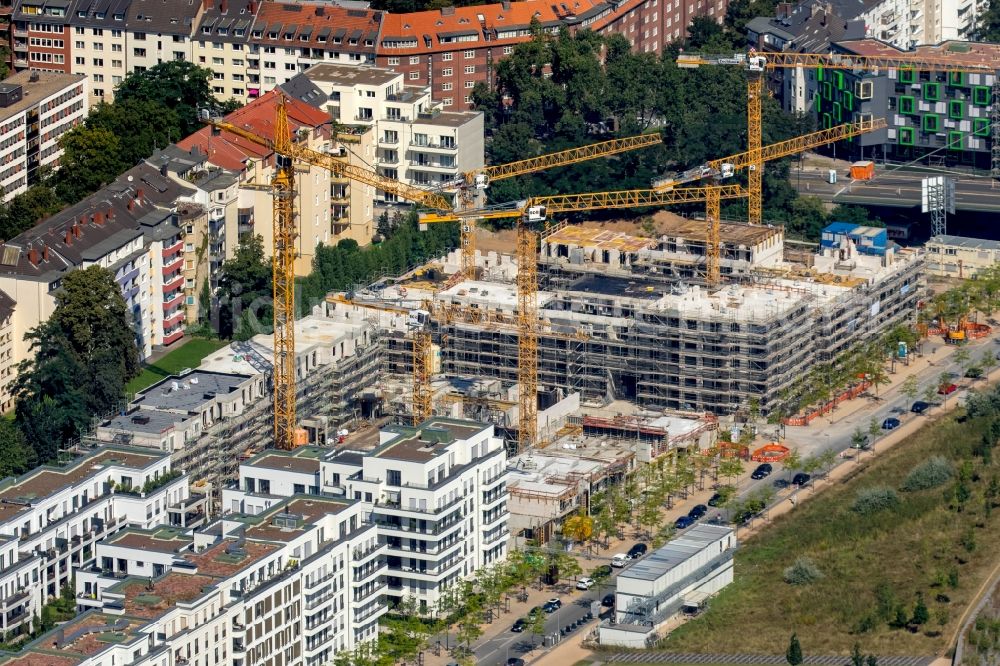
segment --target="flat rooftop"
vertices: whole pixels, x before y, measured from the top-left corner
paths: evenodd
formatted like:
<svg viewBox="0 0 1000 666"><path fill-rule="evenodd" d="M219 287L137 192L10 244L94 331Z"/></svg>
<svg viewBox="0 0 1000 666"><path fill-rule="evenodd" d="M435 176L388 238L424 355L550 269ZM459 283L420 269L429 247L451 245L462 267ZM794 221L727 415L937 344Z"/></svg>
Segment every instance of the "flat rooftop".
<svg viewBox="0 0 1000 666"><path fill-rule="evenodd" d="M21 99L8 107L0 108L0 120L5 120L39 104L42 100L53 95L67 87L85 82L86 77L79 74L69 74L35 70L26 70L14 74L0 82L0 86L11 88L21 86L23 91ZM37 75L38 81L31 81L31 77Z"/></svg>
<svg viewBox="0 0 1000 666"><path fill-rule="evenodd" d="M911 50L904 51L884 42L874 39L861 39L836 42L835 46L843 51L863 56L872 56L893 57L903 54L931 59L946 60L957 69L966 68L973 68L992 73L996 68L996 64L1000 59L1000 44L980 43L953 40L934 45L919 46Z"/></svg>
<svg viewBox="0 0 1000 666"><path fill-rule="evenodd" d="M623 571L618 577L636 579L646 581L655 581L703 550L711 544L734 532L732 528L723 526L698 523L660 548Z"/></svg>
<svg viewBox="0 0 1000 666"><path fill-rule="evenodd" d="M204 595L208 589L218 582L216 578L206 575L169 572L157 580L153 581L132 577L111 587L109 591L125 594L125 613L138 618L147 619L156 618L180 603L189 603Z"/></svg>
<svg viewBox="0 0 1000 666"><path fill-rule="evenodd" d="M328 83L335 85L358 85L379 86L387 84L397 79L402 80L402 75L389 69L369 66L357 66L328 63L318 63L304 71L304 75L312 81Z"/></svg>
<svg viewBox="0 0 1000 666"><path fill-rule="evenodd" d="M0 657L0 663L3 666L75 666L83 660L79 657L62 654L54 654L50 651L34 650L27 650L5 658Z"/></svg>
<svg viewBox="0 0 1000 666"><path fill-rule="evenodd" d="M752 246L759 244L770 238L783 235L783 228L763 225L749 225L720 222L720 237L723 243ZM705 222L701 220L695 220L674 216L670 216L657 223L664 236L689 239L704 240L706 236Z"/></svg>
<svg viewBox="0 0 1000 666"><path fill-rule="evenodd" d="M195 412L207 403L213 401L218 395L227 395L234 392L245 382L250 379L250 375L227 374L196 370L182 376L170 376L136 396L135 402L143 407L186 413Z"/></svg>
<svg viewBox="0 0 1000 666"><path fill-rule="evenodd" d="M468 123L480 113L474 112L449 112L444 111L430 114L422 114L412 120L414 124L451 127L459 127Z"/></svg>
<svg viewBox="0 0 1000 666"><path fill-rule="evenodd" d="M435 299L440 302L474 305L486 310L497 309L508 312L515 310L518 303L517 289L515 284L511 283L478 281L474 280L464 280L436 294ZM538 291L537 296L538 306L542 307L556 296L552 292Z"/></svg>
<svg viewBox="0 0 1000 666"><path fill-rule="evenodd" d="M974 250L1000 250L1000 241L958 236L946 235L938 235L932 237L927 241L927 245L942 245Z"/></svg>
<svg viewBox="0 0 1000 666"><path fill-rule="evenodd" d="M301 473L314 474L319 472L321 458L330 450L317 447L305 446L288 452L273 450L265 451L243 464L246 466L276 470L285 470Z"/></svg>
<svg viewBox="0 0 1000 666"><path fill-rule="evenodd" d="M568 225L544 238L543 242L550 245L555 244L567 244L581 247L605 250L615 250L625 253L635 253L643 249L648 249L654 246L656 241L654 239L635 236L620 232L605 229L580 227L575 225Z"/></svg>
<svg viewBox="0 0 1000 666"><path fill-rule="evenodd" d="M284 543L292 537L303 533L322 517L328 515L335 515L352 505L354 501L338 498L311 495L309 496L297 496L272 508L267 512L254 516L241 516L247 524L245 535L249 539Z"/></svg>
<svg viewBox="0 0 1000 666"><path fill-rule="evenodd" d="M182 530L169 527L163 527L155 530L143 530L131 528L121 531L105 539L103 544L165 554L175 554L189 549L194 539Z"/></svg>
<svg viewBox="0 0 1000 666"><path fill-rule="evenodd" d="M205 550L198 553L185 553L184 559L197 567L199 575L225 578L253 565L259 560L276 551L279 547L272 544L243 541L241 545L236 540L228 539L220 542Z"/></svg>
<svg viewBox="0 0 1000 666"><path fill-rule="evenodd" d="M68 463L61 468L50 465L40 466L20 477L9 477L0 482L0 522L7 520L28 506L33 505L64 488L75 485L86 479L96 476L104 476L103 470L109 466L118 466L133 469L144 469L155 462L163 459L170 454L156 452L144 453L105 447L95 453Z"/></svg>
<svg viewBox="0 0 1000 666"><path fill-rule="evenodd" d="M39 638L32 644L33 648L87 656L93 656L114 645L131 641L144 636L138 631L145 623L135 617L120 617L92 611L80 615ZM45 663L59 663L57 657Z"/></svg>
<svg viewBox="0 0 1000 666"><path fill-rule="evenodd" d="M382 458L387 458L415 462L427 462L446 451L446 445L461 439L468 439L490 426L451 419L436 417L427 420L415 427L395 426L384 428L382 432L392 432L396 436L376 448L371 455Z"/></svg>
<svg viewBox="0 0 1000 666"><path fill-rule="evenodd" d="M116 416L102 425L101 428L134 433L161 434L169 431L185 420L186 415L155 409L138 409L130 413Z"/></svg>

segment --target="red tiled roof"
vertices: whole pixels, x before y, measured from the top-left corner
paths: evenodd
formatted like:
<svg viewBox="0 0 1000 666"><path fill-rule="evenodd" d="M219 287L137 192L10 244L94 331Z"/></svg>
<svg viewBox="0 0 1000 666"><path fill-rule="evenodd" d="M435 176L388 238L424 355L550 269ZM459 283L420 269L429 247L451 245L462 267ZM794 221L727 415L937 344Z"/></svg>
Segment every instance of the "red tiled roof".
<svg viewBox="0 0 1000 666"><path fill-rule="evenodd" d="M383 56L404 55L412 53L423 53L489 46L523 41L524 37L498 38L487 42L483 35L484 31L494 33L515 29L527 29L534 17L543 25L559 24L564 21L573 23L576 17L595 8L607 4L600 0L525 0L518 2L448 8L401 14L386 14L383 18L378 55ZM442 36L473 33L477 35L477 41L440 42ZM417 39L417 47L395 48L386 48L381 45L387 42ZM426 46L425 37L431 38L431 47Z"/></svg>
<svg viewBox="0 0 1000 666"><path fill-rule="evenodd" d="M180 149L189 151L195 147L208 156L209 162L222 168L240 171L244 169L247 159L263 159L272 155L270 150L227 132L212 136L212 128L205 127L176 144ZM270 140L274 139L274 120L279 91L273 90L258 99L226 116L225 120L234 125L250 130ZM299 127L319 128L330 123L328 114L304 102L294 99L286 99L286 107L291 131L295 132Z"/></svg>
<svg viewBox="0 0 1000 666"><path fill-rule="evenodd" d="M336 6L331 3L313 4L302 3L292 4L270 1L262 3L253 29L254 41L260 44L298 47L305 45L315 48L325 48L340 51L358 51L373 52L379 29L379 12L374 10L352 9ZM278 30L278 39L269 38L270 30ZM353 37L359 42L352 47L348 41ZM372 40L373 46L364 47L364 40ZM292 32L292 40L284 39L287 32ZM342 38L339 43L334 43L334 37ZM309 37L304 41L299 38L304 35ZM320 36L326 37L324 42L319 41Z"/></svg>

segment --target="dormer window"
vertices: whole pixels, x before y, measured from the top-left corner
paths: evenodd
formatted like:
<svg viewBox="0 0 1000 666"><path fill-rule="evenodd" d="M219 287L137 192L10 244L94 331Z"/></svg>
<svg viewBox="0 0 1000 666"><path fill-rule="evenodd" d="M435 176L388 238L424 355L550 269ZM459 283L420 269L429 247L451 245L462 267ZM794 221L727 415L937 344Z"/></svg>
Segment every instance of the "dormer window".
<svg viewBox="0 0 1000 666"><path fill-rule="evenodd" d="M115 13L113 17L115 21L120 21L124 20L124 14L122 13Z"/></svg>
<svg viewBox="0 0 1000 666"><path fill-rule="evenodd" d="M79 11L78 10L77 15L79 18L86 18L87 14L87 12L85 11Z"/></svg>
<svg viewBox="0 0 1000 666"><path fill-rule="evenodd" d="M99 19L103 20L106 16L106 12L97 12L96 14L96 18Z"/></svg>
<svg viewBox="0 0 1000 666"><path fill-rule="evenodd" d="M202 33L205 34L211 34L211 27L209 26L203 26L202 29Z"/></svg>
<svg viewBox="0 0 1000 666"><path fill-rule="evenodd" d="M299 41L305 42L309 41L308 35L300 35L299 39L301 40Z"/></svg>
<svg viewBox="0 0 1000 666"><path fill-rule="evenodd" d="M219 28L218 33L219 35L223 35L223 36L228 34L228 29L224 28Z"/></svg>
<svg viewBox="0 0 1000 666"><path fill-rule="evenodd" d="M269 39L278 39L278 33L276 32L270 32L268 35Z"/></svg>
<svg viewBox="0 0 1000 666"><path fill-rule="evenodd" d="M245 35L245 29L237 29L233 31L236 36L241 36L241 37Z"/></svg>
<svg viewBox="0 0 1000 666"><path fill-rule="evenodd" d="M261 38L263 35L263 31L259 30L254 30L252 34L253 38Z"/></svg>

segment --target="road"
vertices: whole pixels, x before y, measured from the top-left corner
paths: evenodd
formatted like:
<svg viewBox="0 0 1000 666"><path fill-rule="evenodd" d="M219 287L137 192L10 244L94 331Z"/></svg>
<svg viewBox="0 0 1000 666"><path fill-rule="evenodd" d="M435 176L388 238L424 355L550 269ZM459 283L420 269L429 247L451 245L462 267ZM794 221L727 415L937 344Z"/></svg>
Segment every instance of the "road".
<svg viewBox="0 0 1000 666"><path fill-rule="evenodd" d="M890 416L898 417L902 423L915 419L924 419L937 408L936 404L923 415L914 414L909 411L914 400L903 394L901 384L881 392L878 400L872 400L870 404L852 414L838 420L836 411L831 414L835 421L827 423L825 418L818 419L810 426L786 428L785 437L786 443L791 443L804 458L832 450L838 454L851 449L853 434L857 428L866 434L872 417L880 423ZM920 400L927 386L939 386L941 374L946 372L953 373L960 388L949 396L938 396L939 401L946 402L947 406L954 406L955 401L964 399L967 389L979 382L961 378L964 372L960 364L953 360L954 355L949 355L942 361L934 363L916 374L919 386L916 400ZM977 360L986 350L993 354L1000 352L1000 346L995 342L997 333L984 339L970 342L967 346L973 360ZM780 479L787 479L788 475L780 472L780 465L775 465L775 473L765 479L751 482L741 488L740 497L746 497ZM945 346L942 342L925 341L923 345L925 354L932 362L938 350Z"/></svg>
<svg viewBox="0 0 1000 666"><path fill-rule="evenodd" d="M507 623L507 629L498 635L476 646L474 651L477 664L485 666L500 666L506 664L509 658L521 658L529 660L525 655L541 646L543 639L528 632L516 633L510 630L517 616L504 615L495 621ZM545 635L560 634L560 629L584 618L591 610L591 603L614 591L614 580L622 569L613 569L612 574L602 586L597 586L586 592L560 597L564 605L555 612L547 616L545 627Z"/></svg>
<svg viewBox="0 0 1000 666"><path fill-rule="evenodd" d="M921 179L930 174L926 172L910 172L906 171L886 172L878 168L876 172L876 178L873 182L855 181L842 178L835 184L827 183L825 170L793 170L790 176L791 183L802 194L817 196L824 201L839 204L858 204L903 208L920 207ZM963 175L956 175L956 209L964 211L989 212L1000 212L1000 188L992 190L992 181L988 178L973 178Z"/></svg>

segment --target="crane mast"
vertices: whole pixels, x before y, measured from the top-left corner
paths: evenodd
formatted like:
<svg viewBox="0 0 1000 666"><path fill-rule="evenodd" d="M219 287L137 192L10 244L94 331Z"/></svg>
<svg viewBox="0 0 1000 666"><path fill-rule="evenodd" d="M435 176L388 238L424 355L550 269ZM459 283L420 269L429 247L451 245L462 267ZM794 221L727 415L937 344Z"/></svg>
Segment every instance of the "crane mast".
<svg viewBox="0 0 1000 666"><path fill-rule="evenodd" d="M279 98L276 110L275 136L276 170L272 180L273 210L273 249L272 266L274 313L273 331L274 357L273 387L274 393L274 446L282 450L295 448L296 398L295 392L294 277L295 246L294 171L289 149L291 142L287 113L283 98Z"/></svg>

